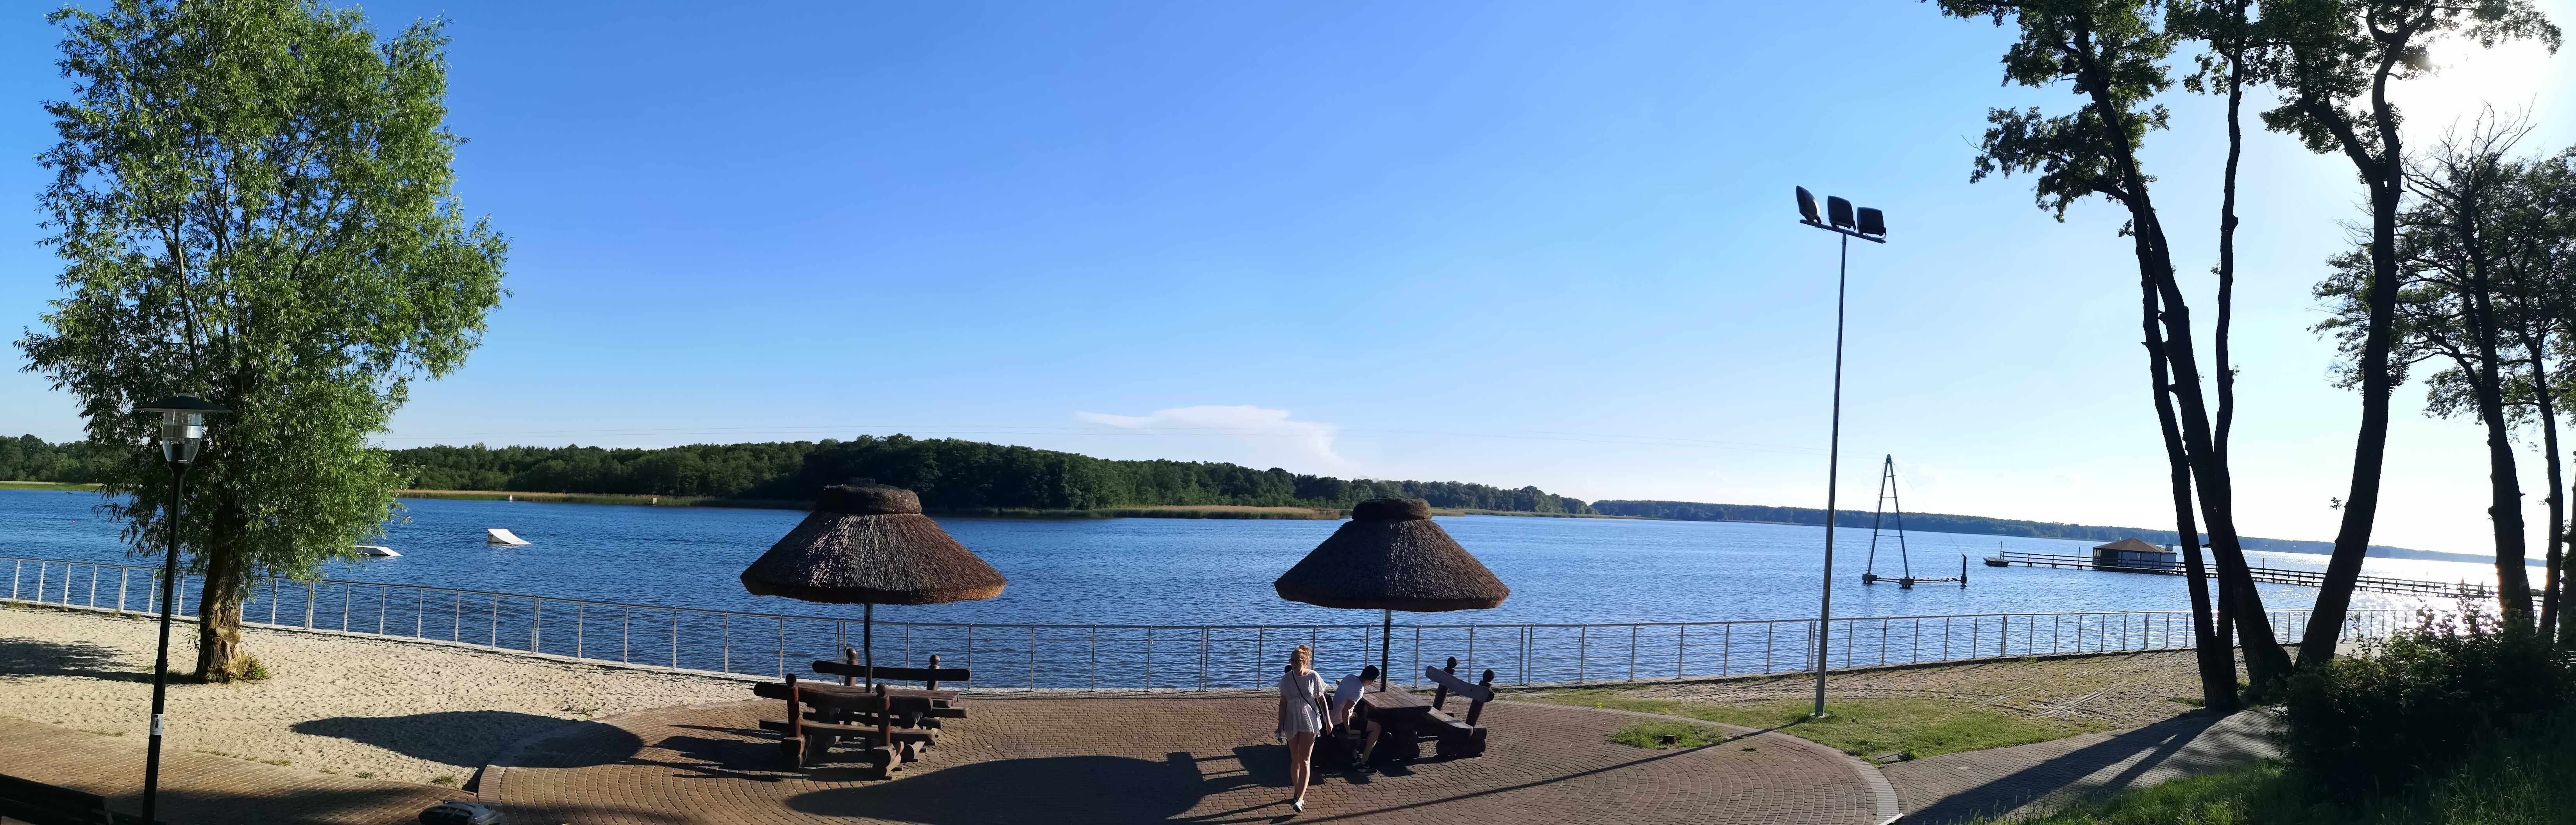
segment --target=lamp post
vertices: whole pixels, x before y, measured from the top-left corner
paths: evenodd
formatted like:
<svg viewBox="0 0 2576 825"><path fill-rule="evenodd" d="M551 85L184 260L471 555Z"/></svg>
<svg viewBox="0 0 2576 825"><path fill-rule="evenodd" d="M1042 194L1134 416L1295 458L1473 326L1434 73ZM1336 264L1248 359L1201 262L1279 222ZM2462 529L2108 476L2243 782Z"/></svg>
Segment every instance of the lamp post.
<svg viewBox="0 0 2576 825"><path fill-rule="evenodd" d="M1835 349L1830 440L1822 590L1814 663L1815 677L1814 703L1811 718L1825 718L1825 682L1829 650L1833 548L1837 502L1840 397L1843 355L1844 297L1846 292L1849 239L1856 238L1884 244L1886 231L1881 210L1871 208L1854 209L1850 202L1840 197L1828 197L1827 215L1820 219L1815 197L1804 187L1795 188L1801 224L1841 234L1841 262L1838 269Z"/></svg>
<svg viewBox="0 0 2576 825"><path fill-rule="evenodd" d="M136 413L158 413L161 418L158 439L165 461L171 470L164 566L161 584L158 651L154 674L150 732L141 813L144 823L154 822L157 804L157 783L164 730L164 712L170 633L178 572L179 524L185 473L198 454L204 442L205 416L230 412L192 395L173 395L136 407Z"/></svg>

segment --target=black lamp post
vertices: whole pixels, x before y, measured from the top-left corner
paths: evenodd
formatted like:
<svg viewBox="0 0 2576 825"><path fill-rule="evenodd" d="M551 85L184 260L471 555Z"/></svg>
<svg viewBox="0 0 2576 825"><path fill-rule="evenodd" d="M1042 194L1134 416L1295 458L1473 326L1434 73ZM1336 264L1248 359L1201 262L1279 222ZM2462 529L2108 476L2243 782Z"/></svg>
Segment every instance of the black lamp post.
<svg viewBox="0 0 2576 825"><path fill-rule="evenodd" d="M1802 224L1843 235L1837 285L1836 335L1824 553L1823 586L1814 662L1815 678L1813 718L1825 717L1825 680L1829 649L1831 588L1838 474L1839 414L1843 352L1844 298L1847 275L1849 239L1856 238L1884 244L1886 231L1882 211L1872 208L1855 209L1850 202L1840 197L1827 198L1827 215L1821 220L1814 196L1806 188L1796 187L1796 198Z"/></svg>
<svg viewBox="0 0 2576 825"><path fill-rule="evenodd" d="M154 675L150 730L141 814L144 823L154 822L157 804L157 783L164 728L163 721L170 635L178 570L179 527L185 473L198 454L204 442L204 423L206 416L230 411L191 395L173 395L136 407L136 413L158 413L161 417L158 441L171 472L167 517L167 535L160 603L159 645Z"/></svg>

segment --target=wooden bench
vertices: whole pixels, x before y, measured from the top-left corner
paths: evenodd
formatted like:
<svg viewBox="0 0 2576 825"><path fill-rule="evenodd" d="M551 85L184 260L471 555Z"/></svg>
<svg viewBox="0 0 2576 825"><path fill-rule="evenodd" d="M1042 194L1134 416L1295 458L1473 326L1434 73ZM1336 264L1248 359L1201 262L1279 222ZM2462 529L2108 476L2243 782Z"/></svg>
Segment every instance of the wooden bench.
<svg viewBox="0 0 2576 825"><path fill-rule="evenodd" d="M939 668L939 656L932 656L928 668L872 667L854 663L855 653L845 649L843 662L813 661L816 673L841 676L840 683L802 681L792 673L781 683L754 683L755 696L786 701L785 719L759 719L760 728L780 732L782 757L790 766L801 767L820 762L836 741L849 740L863 747L858 759L867 775L883 779L902 764L918 760L923 750L935 744L942 720L967 716L957 691L936 689L939 681L959 682L971 678L967 669ZM893 687L888 681L921 682L923 689ZM876 683L864 688L856 682L866 678Z"/></svg>
<svg viewBox="0 0 2576 825"><path fill-rule="evenodd" d="M1440 757L1467 758L1482 756L1485 750L1487 729L1477 724L1484 705L1496 697L1491 685L1496 673L1490 669L1483 671L1480 682L1471 684L1456 676L1457 659L1451 656L1444 667L1425 667L1425 677L1437 684L1427 732L1438 740L1436 752ZM1445 711L1445 702L1452 694L1470 701L1464 719L1453 717Z"/></svg>
<svg viewBox="0 0 2576 825"><path fill-rule="evenodd" d="M145 821L138 815L113 812L103 796L0 774L0 816L34 825L142 825Z"/></svg>

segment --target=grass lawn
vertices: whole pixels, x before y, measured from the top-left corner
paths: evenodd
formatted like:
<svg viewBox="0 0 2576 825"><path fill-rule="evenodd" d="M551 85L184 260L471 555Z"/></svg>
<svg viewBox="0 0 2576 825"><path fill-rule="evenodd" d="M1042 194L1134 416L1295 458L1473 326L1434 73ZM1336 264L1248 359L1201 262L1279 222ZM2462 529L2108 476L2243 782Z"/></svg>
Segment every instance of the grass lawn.
<svg viewBox="0 0 2576 825"><path fill-rule="evenodd" d="M2566 780L2576 769L2576 719L2526 721L2503 734L2485 737L2459 763L2438 767L2406 785L2371 793L2337 792L2318 786L2285 762L2267 762L2123 792L2097 802L2026 822L2041 825L2401 825L2413 823L2445 823L2449 825L2535 825L2576 822L2576 784Z"/></svg>
<svg viewBox="0 0 2576 825"><path fill-rule="evenodd" d="M2015 715L1961 701L1941 699L1859 699L1828 703L1826 720L1806 721L1811 701L1784 699L1725 704L1672 699L1651 699L1624 695L1610 689L1578 689L1528 697L1535 700L1584 707L1598 707L1659 713L1757 728L1771 728L1867 758L1898 751L1916 758L2044 741L2106 729L2102 725Z"/></svg>

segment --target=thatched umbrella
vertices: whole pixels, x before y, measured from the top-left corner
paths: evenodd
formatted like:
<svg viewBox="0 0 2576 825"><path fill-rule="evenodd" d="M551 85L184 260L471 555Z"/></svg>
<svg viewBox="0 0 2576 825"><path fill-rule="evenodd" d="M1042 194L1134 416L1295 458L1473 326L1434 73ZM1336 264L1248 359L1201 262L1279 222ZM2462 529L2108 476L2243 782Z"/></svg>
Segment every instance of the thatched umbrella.
<svg viewBox="0 0 2576 825"><path fill-rule="evenodd" d="M872 634L874 604L929 604L990 598L1002 593L1007 580L922 513L918 496L911 491L882 485L865 484L825 487L807 518L740 574L746 590L755 595L773 595L820 603L865 604L863 638L869 667L873 667Z"/></svg>
<svg viewBox="0 0 2576 825"><path fill-rule="evenodd" d="M1435 612L1499 607L1510 590L1431 519L1426 501L1407 498L1380 498L1357 503L1352 518L1273 583L1281 598L1330 608L1382 610L1381 678L1391 679L1391 611Z"/></svg>

